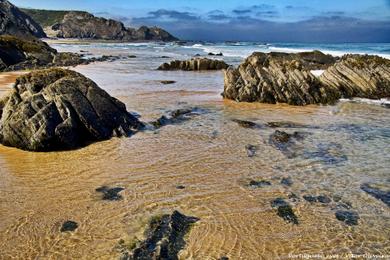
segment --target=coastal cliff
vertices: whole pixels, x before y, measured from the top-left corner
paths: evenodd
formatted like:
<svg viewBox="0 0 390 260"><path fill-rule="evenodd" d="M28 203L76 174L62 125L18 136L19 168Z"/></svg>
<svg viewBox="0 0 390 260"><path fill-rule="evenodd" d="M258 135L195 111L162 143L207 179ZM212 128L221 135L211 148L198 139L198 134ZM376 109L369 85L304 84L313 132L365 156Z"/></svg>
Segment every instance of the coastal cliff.
<svg viewBox="0 0 390 260"><path fill-rule="evenodd" d="M9 2L5 0L0 0L0 35L6 34L13 35L21 37L39 37L37 38L47 37L41 26L37 23L29 16L15 6Z"/></svg>
<svg viewBox="0 0 390 260"><path fill-rule="evenodd" d="M29 9L24 9L22 10L32 17L43 27L49 37L67 38L92 39L127 41L174 41L179 40L163 29L156 27L150 27L142 26L138 29L126 27L123 23L112 19L108 19L100 17L96 17L88 12L78 11L56 11Z"/></svg>

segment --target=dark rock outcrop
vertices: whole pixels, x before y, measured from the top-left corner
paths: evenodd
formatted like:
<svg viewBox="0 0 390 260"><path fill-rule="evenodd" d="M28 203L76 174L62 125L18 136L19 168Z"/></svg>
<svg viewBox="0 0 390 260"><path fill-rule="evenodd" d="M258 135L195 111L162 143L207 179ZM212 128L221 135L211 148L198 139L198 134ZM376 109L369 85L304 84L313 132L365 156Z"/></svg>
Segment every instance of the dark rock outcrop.
<svg viewBox="0 0 390 260"><path fill-rule="evenodd" d="M183 61L177 60L172 61L169 63L164 63L158 67L158 70L177 70L192 71L213 70L220 70L228 68L230 66L221 60L217 60L205 58L191 58L193 59Z"/></svg>
<svg viewBox="0 0 390 260"><path fill-rule="evenodd" d="M33 151L44 151L73 149L87 144L94 141L105 140L115 136L129 136L142 126L142 122L127 112L124 104L101 89L91 80L76 72L62 69L50 69L29 73L18 78L11 92L6 96L0 122L0 142L5 145Z"/></svg>
<svg viewBox="0 0 390 260"><path fill-rule="evenodd" d="M83 59L81 55L67 52L63 53L58 53L55 49L51 48L48 44L38 39L31 37L27 39L9 35L2 35L0 38L0 71L7 71L42 68L54 66L72 66L89 62Z"/></svg>
<svg viewBox="0 0 390 260"><path fill-rule="evenodd" d="M372 184L365 183L361 185L360 188L368 194L381 201L387 205L389 208L390 206L390 191L385 191L379 188Z"/></svg>
<svg viewBox="0 0 390 260"><path fill-rule="evenodd" d="M25 38L28 37L47 37L43 30L41 26L35 22L32 18L23 12L12 4L6 0L0 0L0 35L13 35Z"/></svg>
<svg viewBox="0 0 390 260"><path fill-rule="evenodd" d="M123 23L115 20L97 17L87 12L75 11L71 11L66 13L61 21L56 23L51 26L51 31L55 33L52 36L60 38L69 38L92 39L114 40L125 41L176 41L177 39L166 31L157 27L150 27L142 26L138 29L130 28L126 28Z"/></svg>
<svg viewBox="0 0 390 260"><path fill-rule="evenodd" d="M345 55L339 60L323 53L316 51L292 54L280 53L254 53L236 68L229 67L225 72L224 97L238 101L269 103L286 103L292 105L323 104L335 103L340 97L349 98L356 97L376 99L390 97L390 60L370 55ZM310 71L315 69L326 69L324 73L319 77L314 76Z"/></svg>
<svg viewBox="0 0 390 260"><path fill-rule="evenodd" d="M330 88L337 89L341 97L348 98L356 97L376 99L390 97L390 60L378 56L366 55L345 55L337 62L326 70L319 78L322 83Z"/></svg>
<svg viewBox="0 0 390 260"><path fill-rule="evenodd" d="M291 105L302 105L335 102L339 97L338 92L333 89L323 86L319 80L309 71L315 67L314 59L308 62L300 57L299 54L273 53L266 54L257 52L248 57L238 68L229 67L225 72L224 88L223 97L239 101L250 102L273 103L287 103ZM324 65L319 63L317 67L323 67Z"/></svg>
<svg viewBox="0 0 390 260"><path fill-rule="evenodd" d="M178 259L178 254L180 250L184 248L185 244L184 237L188 232L193 224L199 220L198 218L186 216L175 210L172 214L168 214L153 218L150 222L145 234L146 239L139 244L133 251L132 253L126 253L120 258L123 259L133 260L140 259L169 259L173 260Z"/></svg>

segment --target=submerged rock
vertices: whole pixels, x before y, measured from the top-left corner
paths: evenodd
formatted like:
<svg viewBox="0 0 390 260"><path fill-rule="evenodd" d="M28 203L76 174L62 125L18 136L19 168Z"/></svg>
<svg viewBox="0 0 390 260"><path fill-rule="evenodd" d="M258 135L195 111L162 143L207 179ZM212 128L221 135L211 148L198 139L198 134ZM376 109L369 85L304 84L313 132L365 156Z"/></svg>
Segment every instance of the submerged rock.
<svg viewBox="0 0 390 260"><path fill-rule="evenodd" d="M165 85L169 84L173 84L177 82L173 80L161 80L160 83Z"/></svg>
<svg viewBox="0 0 390 260"><path fill-rule="evenodd" d="M305 151L304 156L306 158L311 159L315 159L319 160L325 164L333 165L342 163L348 160L348 156L343 153L342 145L337 143L331 142L327 143L321 143L317 145L317 149L314 151Z"/></svg>
<svg viewBox="0 0 390 260"><path fill-rule="evenodd" d="M177 60L172 61L169 63L165 63L159 66L158 70L180 70L191 71L212 70L219 70L226 69L228 66L224 61L204 58L194 58L192 59L183 61Z"/></svg>
<svg viewBox="0 0 390 260"><path fill-rule="evenodd" d="M269 122L266 124L268 127L275 128L309 128L313 129L314 128L319 128L315 126L302 124L289 121L275 121L273 122Z"/></svg>
<svg viewBox="0 0 390 260"><path fill-rule="evenodd" d="M339 97L338 93L334 89L324 87L321 83L310 71L314 67L315 59L309 63L303 59L297 54L275 53L262 53L256 52L249 56L237 69L230 67L225 72L224 90L223 95L226 98L238 101L250 102L273 103L287 103L291 105L302 105L322 103L330 103L336 101ZM324 66L320 62L317 67Z"/></svg>
<svg viewBox="0 0 390 260"><path fill-rule="evenodd" d="M236 123L240 126L244 128L256 128L261 127L258 124L250 121L237 119L232 119L232 121Z"/></svg>
<svg viewBox="0 0 390 260"><path fill-rule="evenodd" d="M73 231L77 229L78 227L78 223L74 221L68 220L63 223L61 227L60 232L64 232Z"/></svg>
<svg viewBox="0 0 390 260"><path fill-rule="evenodd" d="M350 54L344 56L337 62L326 70L319 78L320 81L329 88L337 89L341 97L348 98L356 97L365 98L376 99L390 97L390 60L378 56Z"/></svg>
<svg viewBox="0 0 390 260"><path fill-rule="evenodd" d="M249 144L245 146L245 148L247 152L248 157L254 157L256 154L258 147L254 145Z"/></svg>
<svg viewBox="0 0 390 260"><path fill-rule="evenodd" d="M264 180L258 180L260 181L254 180L250 180L248 184L245 186L252 188L260 188L268 186L271 186L271 182Z"/></svg>
<svg viewBox="0 0 390 260"><path fill-rule="evenodd" d="M296 147L295 140L299 140L301 136L300 136L299 132L295 132L292 134L290 134L286 132L278 130L277 130L272 134L271 134L269 139L269 143L284 154L286 156L289 158L292 158L296 156Z"/></svg>
<svg viewBox="0 0 390 260"><path fill-rule="evenodd" d="M365 183L360 186L361 189L375 198L382 201L384 203L389 207L390 207L390 191L384 191L378 188L373 186L372 184Z"/></svg>
<svg viewBox="0 0 390 260"><path fill-rule="evenodd" d="M108 200L112 201L119 200L123 199L122 195L118 194L125 189L121 187L118 187L110 188L106 186L103 186L96 189L96 192L99 192L103 194L102 199L104 200Z"/></svg>
<svg viewBox="0 0 390 260"><path fill-rule="evenodd" d="M288 186L292 186L293 182L291 178L292 177L289 177L285 178L281 178L283 179L279 182L283 185Z"/></svg>
<svg viewBox="0 0 390 260"><path fill-rule="evenodd" d="M155 129L157 129L161 127L166 125L173 124L185 121L190 119L192 115L193 116L199 114L201 110L197 108L180 108L182 109L177 109L172 111L166 115L161 116L161 117L154 121L148 123Z"/></svg>
<svg viewBox="0 0 390 260"><path fill-rule="evenodd" d="M327 204L331 202L331 200L328 196L324 195L315 196L311 195L304 195L303 198L307 201L313 203L317 202L325 204Z"/></svg>
<svg viewBox="0 0 390 260"><path fill-rule="evenodd" d="M175 210L172 214L168 214L153 218L150 222L149 226L145 232L146 239L139 244L131 253L121 258L122 259L134 260L139 259L178 259L178 254L180 250L184 248L185 244L184 237L189 231L192 225L200 219L186 216Z"/></svg>
<svg viewBox="0 0 390 260"><path fill-rule="evenodd" d="M114 136L130 136L144 125L136 118L126 111L125 105L100 88L91 80L76 72L62 69L49 69L29 73L18 78L12 90L6 98L0 122L0 142L5 145L33 151L47 151L73 149L95 141L106 140Z"/></svg>
<svg viewBox="0 0 390 260"><path fill-rule="evenodd" d="M277 215L282 218L286 221L297 225L298 224L299 224L298 218L295 214L292 208L289 204L288 202L281 198L277 198L271 202L271 205L272 207L277 209Z"/></svg>
<svg viewBox="0 0 390 260"><path fill-rule="evenodd" d="M358 219L360 218L358 214L359 213L357 213L353 211L342 210L338 210L335 214L337 220L341 221L350 226L354 225L358 225Z"/></svg>

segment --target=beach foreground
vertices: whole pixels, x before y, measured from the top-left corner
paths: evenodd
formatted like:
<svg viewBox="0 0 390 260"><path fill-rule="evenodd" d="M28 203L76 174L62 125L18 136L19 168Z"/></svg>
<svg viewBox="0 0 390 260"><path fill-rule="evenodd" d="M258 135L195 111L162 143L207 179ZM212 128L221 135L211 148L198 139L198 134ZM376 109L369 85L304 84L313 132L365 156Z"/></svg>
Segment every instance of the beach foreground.
<svg viewBox="0 0 390 260"><path fill-rule="evenodd" d="M123 48L113 48L108 44L76 44L54 44L55 48L74 52L85 51L91 55L134 55L134 58L84 65L72 68L93 80L111 95L125 103L128 110L141 115L144 122L152 121L164 114L179 108L195 108L196 113L188 120L156 130L140 132L130 138L115 138L72 151L43 153L33 153L0 146L1 167L0 172L0 258L86 258L111 259L121 256L120 240L129 245L143 237L142 232L151 217L178 210L187 215L199 218L186 237L186 247L179 253L180 259L218 259L226 255L230 259L289 259L298 254L339 254L341 258L351 253L385 255L390 249L388 237L390 228L389 206L363 190L366 185L389 191L390 183L388 173L390 158L390 116L386 107L359 102L342 101L332 106L311 105L303 107L249 103L237 103L222 99L220 95L223 89L223 72L156 71L159 65L172 59L194 55L199 49L190 49L187 53L181 48L167 50L157 45L152 52L147 45ZM277 129L291 134L298 132L302 138L286 149L274 145L270 137ZM297 218L297 224L286 222L278 213L272 202L281 197L291 205ZM124 188L118 201L105 201L96 189L103 186ZM357 224L349 225L336 217L341 210L358 213ZM68 219L77 222L79 227L73 232L60 232L61 224ZM2 74L1 90L8 87L14 79L12 74ZM222 57L230 64L239 64L241 57ZM173 84L161 84L161 80L174 80ZM236 120L247 120L257 124L244 124ZM309 198L318 196L328 199L313 200ZM288 121L296 124L279 123Z"/></svg>

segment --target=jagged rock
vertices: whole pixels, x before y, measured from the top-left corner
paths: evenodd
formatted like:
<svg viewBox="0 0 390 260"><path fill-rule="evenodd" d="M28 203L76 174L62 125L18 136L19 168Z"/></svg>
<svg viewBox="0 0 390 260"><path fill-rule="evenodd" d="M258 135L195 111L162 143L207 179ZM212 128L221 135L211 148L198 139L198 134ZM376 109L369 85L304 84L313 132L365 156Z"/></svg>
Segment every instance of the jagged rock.
<svg viewBox="0 0 390 260"><path fill-rule="evenodd" d="M356 97L376 99L390 97L390 60L376 56L368 55L345 55L338 61L330 56L315 51L295 54L277 53L254 53L235 69L231 67L225 71L225 80L223 97L237 101L271 103L287 103L291 105L324 104L335 103L340 97L349 98ZM311 73L312 69L327 69L318 79Z"/></svg>
<svg viewBox="0 0 390 260"><path fill-rule="evenodd" d="M175 210L172 214L168 214L153 218L150 222L145 234L146 239L143 241L130 253L126 254L120 258L124 260L151 259L171 259L173 260L178 259L178 254L180 250L184 248L185 244L184 237L189 231L192 225L199 220L199 218L186 216Z"/></svg>
<svg viewBox="0 0 390 260"><path fill-rule="evenodd" d="M390 207L390 191L384 191L377 187L376 187L372 184L365 183L360 186L361 189L375 198L382 201L384 203L389 207Z"/></svg>
<svg viewBox="0 0 390 260"><path fill-rule="evenodd" d="M105 140L115 136L128 136L144 125L139 120L127 112L124 104L101 89L91 80L76 72L62 69L48 69L29 73L18 78L12 90L6 98L0 122L0 142L5 145L33 151L43 151L73 149L87 144L94 141Z"/></svg>
<svg viewBox="0 0 390 260"><path fill-rule="evenodd" d="M228 68L229 64L228 66L224 61L205 58L194 58L192 59L183 61L177 60L172 61L169 63L165 63L159 66L157 70L180 70L191 71L212 70L220 70Z"/></svg>
<svg viewBox="0 0 390 260"><path fill-rule="evenodd" d="M18 8L6 0L0 0L0 35L6 34L13 35L25 38L28 37L47 37L40 25L36 23L33 19Z"/></svg>
<svg viewBox="0 0 390 260"><path fill-rule="evenodd" d="M269 103L287 103L291 105L302 105L322 103L330 103L336 101L339 97L338 92L332 88L328 88L322 85L320 81L309 71L315 67L313 64L317 60L313 59L308 62L297 54L275 53L270 54L255 52L250 56L237 68L230 67L225 71L224 90L223 94L224 98L232 99L237 101ZM325 66L319 62L317 67Z"/></svg>
<svg viewBox="0 0 390 260"><path fill-rule="evenodd" d="M113 201L120 200L124 197L118 193L124 190L124 188L120 187L108 188L110 187L105 186L101 186L94 191L99 192L103 194L102 199L104 200L108 200Z"/></svg>
<svg viewBox="0 0 390 260"><path fill-rule="evenodd" d="M357 213L353 211L341 210L339 210L335 212L335 215L337 220L341 221L350 226L354 225L358 225L358 219L360 218L358 214L359 213Z"/></svg>
<svg viewBox="0 0 390 260"><path fill-rule="evenodd" d="M64 232L73 231L77 229L78 227L78 223L74 221L68 220L69 221L65 221L62 225L62 226L60 230L60 232Z"/></svg>
<svg viewBox="0 0 390 260"><path fill-rule="evenodd" d="M62 20L56 23L51 26L51 31L55 31L53 36L61 38L70 38L93 39L115 40L126 41L139 41L143 40L150 41L148 40L159 41L176 41L178 39L159 27L150 27L142 26L138 29L130 28L126 28L123 23L114 20L97 17L87 12L77 11L70 11L65 13L64 14Z"/></svg>
<svg viewBox="0 0 390 260"><path fill-rule="evenodd" d="M166 125L173 124L188 120L192 117L191 116L197 115L200 111L200 109L196 108L180 108L182 109L177 109L172 111L166 115L162 115L161 117L154 121L148 123L155 129L157 129L161 127Z"/></svg>
<svg viewBox="0 0 390 260"><path fill-rule="evenodd" d="M329 88L337 89L341 97L348 98L356 97L365 98L376 99L390 97L390 60L378 56L368 55L345 55L337 62L326 70L319 78L320 81Z"/></svg>
<svg viewBox="0 0 390 260"><path fill-rule="evenodd" d="M59 53L54 49L50 47L47 43L35 38L24 38L8 35L2 35L0 38L0 71L9 71L27 69L34 69L55 66L72 66L80 64L88 63L88 61L83 59L81 55L73 53Z"/></svg>
<svg viewBox="0 0 390 260"><path fill-rule="evenodd" d="M289 204L288 202L281 198L277 198L271 202L271 205L272 207L277 209L277 215L285 220L285 221L290 222L297 225L298 224L299 224L298 218L295 214L292 208Z"/></svg>

